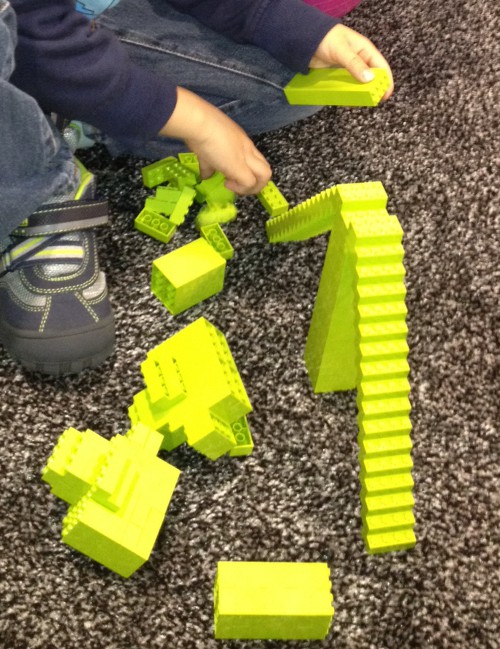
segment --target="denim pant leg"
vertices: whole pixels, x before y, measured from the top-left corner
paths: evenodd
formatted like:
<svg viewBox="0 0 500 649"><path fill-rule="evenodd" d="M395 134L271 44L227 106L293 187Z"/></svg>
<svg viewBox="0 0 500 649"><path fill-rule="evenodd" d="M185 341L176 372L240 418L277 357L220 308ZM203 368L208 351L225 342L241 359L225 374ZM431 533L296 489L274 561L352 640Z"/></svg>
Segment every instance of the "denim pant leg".
<svg viewBox="0 0 500 649"><path fill-rule="evenodd" d="M250 135L271 131L317 113L318 107L288 105L282 89L295 74L264 51L253 45L239 44L215 32L188 15L177 12L164 0L122 0L117 6L101 15L98 22L116 33L136 63L196 93L214 104L240 125ZM133 145L105 138L108 148L114 153L132 153L153 158L163 157L183 149L183 144L159 136L145 145Z"/></svg>
<svg viewBox="0 0 500 649"><path fill-rule="evenodd" d="M14 51L17 39L16 16L10 4L4 0L0 0L0 242L28 216L52 195L64 194L72 190L75 181L74 164L69 150L58 136L34 99L8 82L14 68Z"/></svg>

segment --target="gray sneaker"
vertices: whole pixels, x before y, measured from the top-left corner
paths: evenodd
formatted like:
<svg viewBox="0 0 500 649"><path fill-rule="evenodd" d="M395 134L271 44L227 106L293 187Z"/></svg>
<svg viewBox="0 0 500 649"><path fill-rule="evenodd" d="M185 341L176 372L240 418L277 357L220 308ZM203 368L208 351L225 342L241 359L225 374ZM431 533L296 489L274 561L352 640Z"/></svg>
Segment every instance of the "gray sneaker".
<svg viewBox="0 0 500 649"><path fill-rule="evenodd" d="M46 204L34 213L14 231L6 241L0 242L0 341L12 357L28 369L52 375L77 373L85 368L97 366L113 353L114 347L114 319L108 296L105 277L99 268L95 236L91 228L107 223L107 201L95 200L95 185L93 176L77 161L80 171L80 185L73 200Z"/></svg>

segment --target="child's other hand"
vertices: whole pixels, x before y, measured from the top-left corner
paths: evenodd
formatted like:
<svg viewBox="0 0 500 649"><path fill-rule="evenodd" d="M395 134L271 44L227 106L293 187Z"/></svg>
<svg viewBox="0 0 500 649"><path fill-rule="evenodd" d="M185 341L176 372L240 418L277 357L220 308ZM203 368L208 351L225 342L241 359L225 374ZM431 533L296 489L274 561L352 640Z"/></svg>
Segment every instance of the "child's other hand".
<svg viewBox="0 0 500 649"><path fill-rule="evenodd" d="M225 187L239 194L254 194L260 192L270 179L272 174L270 166L262 154L257 149L243 129L221 111L195 94L183 88L178 88L177 104L169 120L159 134L182 139L186 144L199 158L201 174L203 178L209 177L217 170L226 176Z"/></svg>
<svg viewBox="0 0 500 649"><path fill-rule="evenodd" d="M382 99L387 100L391 95L394 88L392 72L387 61L371 41L359 33L339 23L329 31L320 44L310 63L310 68L316 68L338 66L346 68L359 82L369 82L373 77L369 68L385 68L391 81L390 86Z"/></svg>

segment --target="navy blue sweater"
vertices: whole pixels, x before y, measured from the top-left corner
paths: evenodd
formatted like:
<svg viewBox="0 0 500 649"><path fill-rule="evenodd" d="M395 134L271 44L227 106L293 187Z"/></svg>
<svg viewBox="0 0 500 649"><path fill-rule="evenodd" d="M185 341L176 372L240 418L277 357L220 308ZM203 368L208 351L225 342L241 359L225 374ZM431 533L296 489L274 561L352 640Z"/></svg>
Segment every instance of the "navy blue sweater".
<svg viewBox="0 0 500 649"><path fill-rule="evenodd" d="M168 120L176 104L176 87L169 80L155 75L131 62L124 47L114 34L103 28L93 29L91 23L74 9L74 0L10 0L18 18L18 45L16 51L16 66L12 79L13 83L34 97L45 111L90 123L112 136L147 140L156 135ZM264 49L292 70L306 72L310 60L321 40L337 21L299 0L168 0L175 9L192 15L213 29L239 42L254 44Z"/></svg>

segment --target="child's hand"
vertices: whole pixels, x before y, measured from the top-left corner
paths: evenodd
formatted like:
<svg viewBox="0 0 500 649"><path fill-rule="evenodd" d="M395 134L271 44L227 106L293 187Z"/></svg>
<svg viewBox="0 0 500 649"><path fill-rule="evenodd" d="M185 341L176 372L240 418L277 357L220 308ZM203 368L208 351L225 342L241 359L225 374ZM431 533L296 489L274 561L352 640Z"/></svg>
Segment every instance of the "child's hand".
<svg viewBox="0 0 500 649"><path fill-rule="evenodd" d="M320 44L310 63L310 68L316 68L338 66L346 68L359 82L368 82L374 77L369 68L385 68L391 81L390 86L382 99L387 100L391 95L394 88L392 73L389 64L371 41L359 33L339 23L329 31Z"/></svg>
<svg viewBox="0 0 500 649"><path fill-rule="evenodd" d="M243 129L221 111L195 94L183 88L178 88L177 104L172 115L160 132L161 135L182 139L186 144L199 158L201 175L204 179L218 170L226 177L225 187L239 194L254 194L259 192L271 178L271 169L265 158L256 148Z"/></svg>

